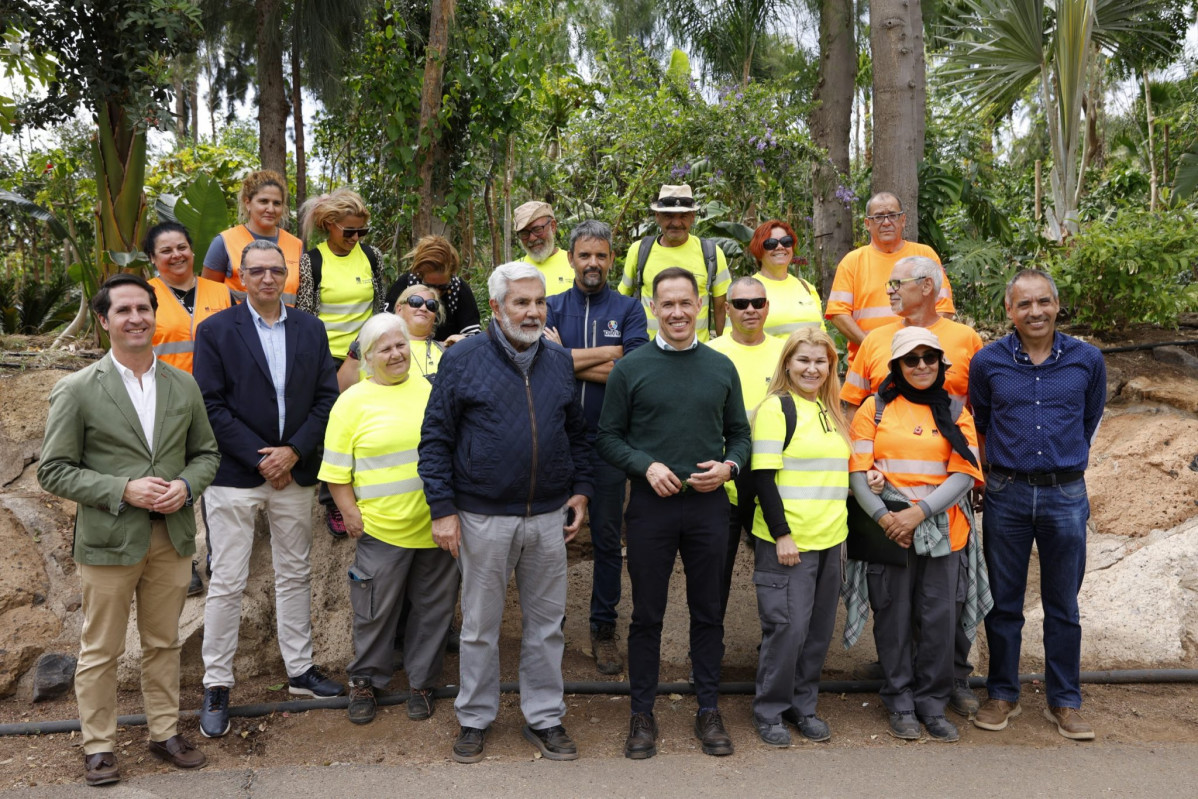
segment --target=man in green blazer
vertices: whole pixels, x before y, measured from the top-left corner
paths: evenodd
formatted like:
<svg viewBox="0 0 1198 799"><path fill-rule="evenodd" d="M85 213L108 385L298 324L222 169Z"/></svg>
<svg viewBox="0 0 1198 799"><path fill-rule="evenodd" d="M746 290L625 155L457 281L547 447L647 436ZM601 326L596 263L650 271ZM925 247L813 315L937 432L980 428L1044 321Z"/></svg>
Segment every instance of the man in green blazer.
<svg viewBox="0 0 1198 799"><path fill-rule="evenodd" d="M181 768L203 767L207 759L177 733L180 659L179 619L189 584L197 530L192 505L214 477L221 457L197 385L188 373L155 360L152 347L157 301L154 291L141 276L119 274L109 278L93 298L92 307L111 340L111 352L96 363L60 381L53 389L37 480L46 491L77 503L73 556L79 567L84 618L75 684L80 715L86 782L93 786L120 780L115 756L117 659L123 652L131 602L136 596L142 651L142 690L152 753Z"/></svg>

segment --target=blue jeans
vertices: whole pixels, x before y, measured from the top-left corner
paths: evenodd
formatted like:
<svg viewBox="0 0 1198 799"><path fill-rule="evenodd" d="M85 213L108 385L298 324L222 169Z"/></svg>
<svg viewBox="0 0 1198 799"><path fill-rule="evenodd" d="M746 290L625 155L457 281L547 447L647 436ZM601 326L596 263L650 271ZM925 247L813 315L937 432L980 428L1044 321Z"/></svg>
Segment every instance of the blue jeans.
<svg viewBox="0 0 1198 799"><path fill-rule="evenodd" d="M1089 503L1084 479L1058 486L1034 486L992 473L987 477L983 518L983 543L994 606L985 620L990 659L987 687L989 698L1015 702L1020 697L1019 662L1024 620L1023 610L1029 561L1033 540L1038 548L1044 618L1043 627L1047 698L1049 706L1081 708L1080 679L1081 629L1077 598L1085 572L1086 546L1086 523L1089 516Z"/></svg>
<svg viewBox="0 0 1198 799"><path fill-rule="evenodd" d="M617 607L620 601L623 562L621 538L626 477L622 471L612 466L593 451L592 464L594 478L594 496L589 505L590 529L593 548L593 580L590 610L590 625L593 632L600 625L613 625L617 619Z"/></svg>

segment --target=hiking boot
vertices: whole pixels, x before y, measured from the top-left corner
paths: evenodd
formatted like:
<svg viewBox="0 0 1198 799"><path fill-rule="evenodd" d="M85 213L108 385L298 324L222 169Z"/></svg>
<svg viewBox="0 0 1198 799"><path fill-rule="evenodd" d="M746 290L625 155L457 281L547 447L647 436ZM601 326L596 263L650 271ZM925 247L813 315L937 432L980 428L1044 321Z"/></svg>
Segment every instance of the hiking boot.
<svg viewBox="0 0 1198 799"><path fill-rule="evenodd" d="M522 729L523 736L537 747L545 758L557 761L565 761L576 760L579 755L575 744L565 731L561 724L542 730L535 730L525 724Z"/></svg>
<svg viewBox="0 0 1198 799"><path fill-rule="evenodd" d="M1063 736L1072 740L1091 740L1095 738L1095 734L1091 725L1084 720L1077 709L1064 707L1050 707L1045 707L1044 714L1045 718L1056 725L1059 733Z"/></svg>
<svg viewBox="0 0 1198 799"><path fill-rule="evenodd" d="M362 676L352 676L349 681L349 701L347 707L348 718L353 724L367 724L375 718L377 703L373 686L369 678Z"/></svg>
<svg viewBox="0 0 1198 799"><path fill-rule="evenodd" d="M959 738L959 730L941 714L934 716L923 716L919 717L927 731L928 735L935 740L943 742L957 742Z"/></svg>
<svg viewBox="0 0 1198 799"><path fill-rule="evenodd" d="M789 732L784 723L777 723L773 724L757 721L755 718L755 726L761 740L767 745L782 748L791 746L791 737Z"/></svg>
<svg viewBox="0 0 1198 799"><path fill-rule="evenodd" d="M204 585L197 567L197 562L192 560L191 577L187 592L188 597L198 596L204 594Z"/></svg>
<svg viewBox="0 0 1198 799"><path fill-rule="evenodd" d="M815 714L798 717L796 726L805 739L815 742L821 742L830 739L831 735L830 729L828 724L817 716Z"/></svg>
<svg viewBox="0 0 1198 799"><path fill-rule="evenodd" d="M617 646L614 625L602 624L591 629L591 645L598 672L605 675L615 675L622 671L624 665Z"/></svg>
<svg viewBox="0 0 1198 799"><path fill-rule="evenodd" d="M966 679L954 679L953 687L949 699L949 707L955 712L963 717L968 718L979 711L979 702L975 694L970 688Z"/></svg>
<svg viewBox="0 0 1198 799"><path fill-rule="evenodd" d="M723 724L721 715L718 710L701 710L696 714L695 727L695 735L700 740L702 751L706 754L716 756L724 756L733 754L733 744Z"/></svg>
<svg viewBox="0 0 1198 799"><path fill-rule="evenodd" d="M430 718L433 714L435 706L435 701L432 689L412 689L407 704L407 712L410 720L424 720Z"/></svg>
<svg viewBox="0 0 1198 799"><path fill-rule="evenodd" d="M1009 720L1020 715L1021 708L1018 702L1010 702L1003 700L990 698L980 706L973 718L973 724L977 727L985 730L998 731L1005 729Z"/></svg>
<svg viewBox="0 0 1198 799"><path fill-rule="evenodd" d="M457 763L470 764L479 762L484 758L485 740L488 729L482 729L462 726L458 737L453 746L452 757Z"/></svg>
<svg viewBox="0 0 1198 799"><path fill-rule="evenodd" d="M657 753L655 744L658 731L655 719L652 713L641 713L631 714L629 732L626 742L624 752L626 758L633 759L647 759L652 757Z"/></svg>
<svg viewBox="0 0 1198 799"><path fill-rule="evenodd" d="M904 740L918 740L920 736L920 726L913 711L890 712L888 717L889 733L894 737Z"/></svg>
<svg viewBox="0 0 1198 799"><path fill-rule="evenodd" d="M328 531L333 538L338 539L345 539L348 534L342 515L338 509L334 506L326 506L326 524Z"/></svg>

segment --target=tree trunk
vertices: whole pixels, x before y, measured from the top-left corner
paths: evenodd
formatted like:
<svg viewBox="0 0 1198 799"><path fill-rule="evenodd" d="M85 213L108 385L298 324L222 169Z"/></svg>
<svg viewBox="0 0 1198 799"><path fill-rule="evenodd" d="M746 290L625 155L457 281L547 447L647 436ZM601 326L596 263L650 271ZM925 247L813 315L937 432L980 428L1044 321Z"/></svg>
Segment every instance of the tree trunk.
<svg viewBox="0 0 1198 799"><path fill-rule="evenodd" d="M296 189L294 208L298 211L306 200L306 165L302 95L302 79L300 44L300 36L293 32L291 56L291 85L296 171Z"/></svg>
<svg viewBox="0 0 1198 799"><path fill-rule="evenodd" d="M174 96L174 130L176 138L176 147L182 147L187 137L187 101L184 78L181 73L181 67L177 62L172 69L172 80Z"/></svg>
<svg viewBox="0 0 1198 799"><path fill-rule="evenodd" d="M413 224L413 236L417 239L432 232L432 220L434 201L434 174L438 149L436 143L440 136L436 119L441 110L442 83L444 63L448 44L449 27L454 11L454 0L430 0L430 27L428 43L426 47L419 126L419 147L421 151L419 173L421 183L418 208Z"/></svg>
<svg viewBox="0 0 1198 799"><path fill-rule="evenodd" d="M512 188L514 177L514 135L509 135L507 141L504 174L503 197L503 249L504 263L512 261Z"/></svg>
<svg viewBox="0 0 1198 799"><path fill-rule="evenodd" d="M926 86L922 14L920 0L870 0L871 53L873 66L874 130L872 193L889 192L898 197L906 214L904 234L908 240L918 240L918 166L923 157L925 130Z"/></svg>
<svg viewBox="0 0 1198 799"><path fill-rule="evenodd" d="M1152 106L1149 74L1147 68L1142 70L1148 142L1147 142L1150 177L1150 211L1155 211L1158 203L1159 182L1155 156L1155 119Z"/></svg>
<svg viewBox="0 0 1198 799"><path fill-rule="evenodd" d="M811 114L810 126L814 142L829 155L812 166L814 251L813 255L823 296L827 298L837 263L853 247L852 215L843 188L849 181L849 147L857 62L854 29L854 0L822 0L820 8L819 33L820 51L819 76L814 94L815 106Z"/></svg>
<svg viewBox="0 0 1198 799"><path fill-rule="evenodd" d="M286 124L288 112L287 92L283 73L281 31L281 0L256 0L256 26L258 97L259 147L261 167L286 175Z"/></svg>
<svg viewBox="0 0 1198 799"><path fill-rule="evenodd" d="M502 263L501 256L501 250L502 242L494 208L494 184L493 175L488 175L485 183L483 199L487 217L489 235L491 246L491 267Z"/></svg>
<svg viewBox="0 0 1198 799"><path fill-rule="evenodd" d="M193 144L198 144L200 138L198 125L199 113L198 64L188 77L186 84L188 99L190 133L190 137Z"/></svg>

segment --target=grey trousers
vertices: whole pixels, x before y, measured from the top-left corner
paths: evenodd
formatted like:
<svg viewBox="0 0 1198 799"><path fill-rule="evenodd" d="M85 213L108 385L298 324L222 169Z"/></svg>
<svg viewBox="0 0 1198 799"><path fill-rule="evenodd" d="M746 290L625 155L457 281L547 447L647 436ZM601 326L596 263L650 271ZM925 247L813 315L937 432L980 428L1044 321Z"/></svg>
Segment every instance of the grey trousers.
<svg viewBox="0 0 1198 799"><path fill-rule="evenodd" d="M566 513L564 508L535 516L492 516L463 512L459 514L461 533L460 567L462 574L462 620L460 659L460 690L454 706L461 726L487 729L498 715L500 678L499 640L508 583L514 571L523 621L519 674L521 710L530 728L541 730L560 724L565 711L561 665L564 647L562 627L566 602L567 559L563 531Z"/></svg>
<svg viewBox="0 0 1198 799"><path fill-rule="evenodd" d="M801 552L799 564L785 567L778 562L775 545L759 539L755 544L755 584L762 631L753 713L758 722L776 724L781 722L781 713L791 709L801 717L815 714L820 676L834 629L842 577L841 552L843 544L819 551Z"/></svg>
<svg viewBox="0 0 1198 799"><path fill-rule="evenodd" d="M414 549L395 546L364 534L357 542L356 556L349 577L350 600L354 615L353 639L356 656L346 668L348 676L367 676L376 690L385 688L394 674L392 653L396 627L405 595L412 604L405 631L404 666L412 689L432 688L440 679L449 624L453 616L457 595L458 576L455 561L447 551L438 548Z"/></svg>
<svg viewBox="0 0 1198 799"><path fill-rule="evenodd" d="M943 715L952 689L958 602L963 600L964 587L961 581L963 551L936 558L916 555L910 548L906 567L872 563L866 568L870 603L875 616L873 632L885 681L879 695L889 712L913 711L922 717Z"/></svg>

